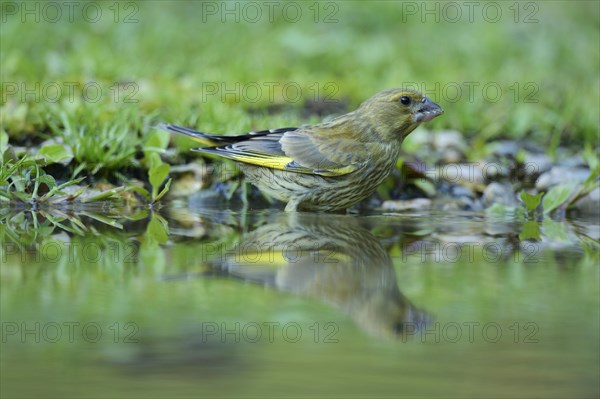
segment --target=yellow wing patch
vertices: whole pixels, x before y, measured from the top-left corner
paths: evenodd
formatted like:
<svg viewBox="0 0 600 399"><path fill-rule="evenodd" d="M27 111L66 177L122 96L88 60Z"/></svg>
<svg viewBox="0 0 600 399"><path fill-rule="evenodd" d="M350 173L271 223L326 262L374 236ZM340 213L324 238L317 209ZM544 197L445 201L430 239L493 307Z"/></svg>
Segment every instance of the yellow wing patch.
<svg viewBox="0 0 600 399"><path fill-rule="evenodd" d="M284 156L259 156L252 154L232 154L228 156L224 155L221 155L236 161L251 164L268 168L282 170L286 170L286 165L293 161L291 158Z"/></svg>
<svg viewBox="0 0 600 399"><path fill-rule="evenodd" d="M194 149L197 151L213 154L239 162L263 167L273 169L298 173L317 175L329 177L333 177L345 175L351 173L360 168L361 164L353 164L338 168L320 169L309 168L301 165L296 162L291 158L287 156L255 153L241 152L225 147L219 147L217 148L204 148Z"/></svg>

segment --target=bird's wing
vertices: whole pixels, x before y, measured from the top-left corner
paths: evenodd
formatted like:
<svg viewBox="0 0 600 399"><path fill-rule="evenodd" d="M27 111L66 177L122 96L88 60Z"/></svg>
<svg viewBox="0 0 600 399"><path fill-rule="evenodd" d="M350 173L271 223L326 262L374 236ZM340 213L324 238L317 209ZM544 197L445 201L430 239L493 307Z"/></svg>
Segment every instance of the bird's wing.
<svg viewBox="0 0 600 399"><path fill-rule="evenodd" d="M363 166L369 159L370 152L366 143L358 143L340 134L332 138L331 133L326 129L308 126L295 129L278 130L258 136L254 135L238 142L211 148L200 148L195 151L213 154L236 161L279 170L332 177L345 175L353 172Z"/></svg>
<svg viewBox="0 0 600 399"><path fill-rule="evenodd" d="M275 169L284 170L291 170L286 166L294 161L282 151L279 141L284 133L273 133L259 137L249 137L248 139L230 144L216 147L194 149L194 151L216 155L239 162ZM301 173L309 173L309 170L297 170Z"/></svg>
<svg viewBox="0 0 600 399"><path fill-rule="evenodd" d="M199 148L195 148L194 151L213 154L240 162L257 165L269 168L284 170L291 170L301 173L312 173L312 170L304 168L296 167L288 168L287 165L293 163L293 159L287 157L281 149L279 141L285 132L297 130L297 127L290 127L256 131L238 135L216 135L198 131L188 128L171 124L160 124L158 128L174 133L185 135L191 138L201 144L209 147Z"/></svg>
<svg viewBox="0 0 600 399"><path fill-rule="evenodd" d="M334 133L325 128L309 127L303 129L286 132L280 141L283 152L288 156L293 159L295 163L303 167L312 169L313 173L329 176L335 176L348 174L364 166L370 158L372 144L359 142L349 137L348 131L339 130Z"/></svg>

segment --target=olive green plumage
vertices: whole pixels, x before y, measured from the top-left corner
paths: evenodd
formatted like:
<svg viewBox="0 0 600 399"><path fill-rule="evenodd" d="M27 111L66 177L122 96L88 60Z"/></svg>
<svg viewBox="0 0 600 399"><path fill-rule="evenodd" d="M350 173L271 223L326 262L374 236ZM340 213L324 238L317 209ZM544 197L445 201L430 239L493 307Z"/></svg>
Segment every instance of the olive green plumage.
<svg viewBox="0 0 600 399"><path fill-rule="evenodd" d="M418 92L401 88L384 90L365 101L354 111L321 124L269 130L234 136L224 136L212 135L173 125L161 125L165 130L190 136L208 148L195 149L201 152L214 154L237 161L250 182L277 199L287 202L286 211L308 210L323 211L343 210L367 198L395 167L403 139L421 123L428 121L443 113L442 108Z"/></svg>

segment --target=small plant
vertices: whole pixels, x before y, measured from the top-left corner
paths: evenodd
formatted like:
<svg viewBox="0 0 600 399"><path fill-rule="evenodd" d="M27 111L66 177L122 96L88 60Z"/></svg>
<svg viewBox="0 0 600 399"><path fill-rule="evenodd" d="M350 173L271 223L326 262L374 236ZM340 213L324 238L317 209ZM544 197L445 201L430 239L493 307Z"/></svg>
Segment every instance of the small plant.
<svg viewBox="0 0 600 399"><path fill-rule="evenodd" d="M60 183L52 176L45 172L44 167L69 159L70 155L65 147L59 144L53 144L41 148L36 155L25 154L21 156L17 156L8 144L8 137L5 131L0 131L0 201L11 203L18 208L26 208L35 210L55 204L72 203L76 201L82 203L93 202L117 198L117 194L126 188L122 187L102 191L89 189L85 186L78 186L86 177L76 177L81 171L82 167L76 168L71 177Z"/></svg>
<svg viewBox="0 0 600 399"><path fill-rule="evenodd" d="M529 194L523 190L519 195L527 211L528 216L532 216L535 211L538 207L541 202L541 199L544 193L538 193L537 195Z"/></svg>
<svg viewBox="0 0 600 399"><path fill-rule="evenodd" d="M520 197L524 204L526 209L530 215L539 208L540 200L543 195L541 202L543 215L548 215L557 210L563 212L582 198L587 195L600 186L600 162L597 155L593 151L590 146L587 145L582 155L590 167L590 174L584 182L580 184L572 182L560 184L553 187L547 192L534 195L521 191Z"/></svg>
<svg viewBox="0 0 600 399"><path fill-rule="evenodd" d="M169 142L169 133L155 129L149 135L143 147L144 156L143 163L148 169L148 177L151 187L151 192L142 187L129 187L134 191L143 196L149 203L151 207L159 202L169 190L172 180L171 178L168 179L161 191L160 189L168 175L170 171L170 165L162 161L159 154L164 152Z"/></svg>
<svg viewBox="0 0 600 399"><path fill-rule="evenodd" d="M135 152L140 140L136 132L132 131L124 116L115 121L96 123L89 122L80 124L73 118L69 118L63 111L60 115L61 128L53 121L49 119L49 125L56 135L62 138L65 145L71 149L75 161L81 165L93 175L97 174L100 170L115 171L131 166Z"/></svg>

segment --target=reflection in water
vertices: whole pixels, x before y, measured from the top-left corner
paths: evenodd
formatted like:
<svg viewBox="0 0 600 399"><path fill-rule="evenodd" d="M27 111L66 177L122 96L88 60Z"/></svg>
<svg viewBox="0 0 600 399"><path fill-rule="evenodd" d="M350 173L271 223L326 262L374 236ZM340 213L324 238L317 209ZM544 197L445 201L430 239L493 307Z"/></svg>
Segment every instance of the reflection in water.
<svg viewBox="0 0 600 399"><path fill-rule="evenodd" d="M598 275L600 230L596 221L552 222L549 218L539 223L539 232L533 235L521 219L498 220L485 215L430 212L398 215L344 216L322 215L287 215L258 211L240 213L230 209L194 209L172 207L136 215L119 209L109 213L10 213L0 210L0 320L13 332L3 335L0 363L9 365L0 374L1 392L14 396L119 396L125 390L152 396L264 396L276 386L276 397L291 392L313 397L343 390L355 396L444 396L445 392L505 393L525 392L524 396L598 397ZM401 328L412 343L428 342L408 348L393 341L374 344L354 334L345 334L336 345L321 345L308 330L298 345L284 339L280 328L271 342L265 328L257 346L240 333L230 334L237 322L300 320L328 320L332 311L313 304L322 302L354 319L359 327L375 336L397 337ZM465 327L458 343L452 331L446 336L444 327L464 323L496 323L503 330L499 341L492 343L477 331L472 342ZM414 300L440 316L422 333L409 334L409 322L420 323L429 317L415 309L398 290L395 272ZM275 287L292 295L282 295L226 280L194 277L221 274ZM81 334L87 323L96 323L103 333L98 342L89 342L97 329ZM530 323L539 328L539 344L526 343ZM206 325L229 329L225 334L203 335ZM135 343L129 341L129 322L136 326ZM65 326L78 322L74 341ZM326 384L321 392L308 380ZM61 326L63 334L57 338L56 326ZM305 296L306 300L295 300L293 295ZM519 359L519 368L508 367ZM287 297L275 304L273 297Z"/></svg>
<svg viewBox="0 0 600 399"><path fill-rule="evenodd" d="M303 214L283 214L278 221L262 226L243 237L243 241L219 260L219 266L231 275L248 280L273 286L280 290L317 299L335 306L350 315L361 328L376 336L394 337L408 331L413 332L428 319L425 313L415 308L400 292L390 257L377 239L352 216Z"/></svg>

